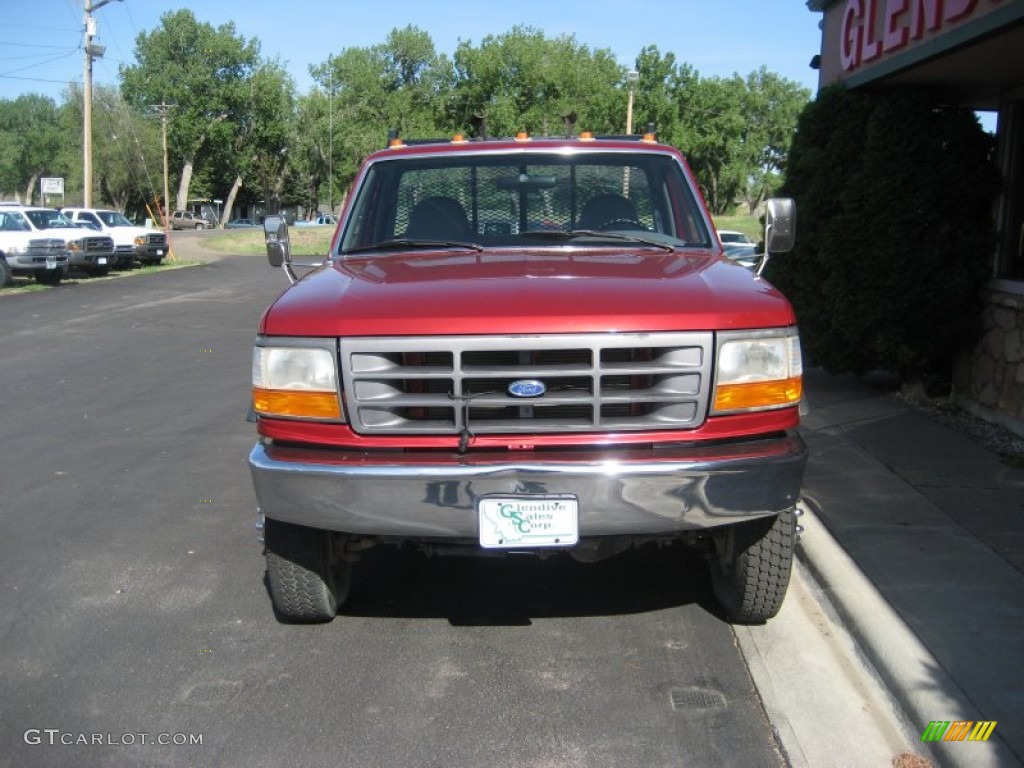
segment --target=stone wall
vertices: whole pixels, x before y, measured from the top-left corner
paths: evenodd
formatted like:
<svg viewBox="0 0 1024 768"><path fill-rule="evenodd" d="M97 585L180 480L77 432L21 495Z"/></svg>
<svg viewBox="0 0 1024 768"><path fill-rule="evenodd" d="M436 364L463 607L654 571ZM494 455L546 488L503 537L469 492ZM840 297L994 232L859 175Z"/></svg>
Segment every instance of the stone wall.
<svg viewBox="0 0 1024 768"><path fill-rule="evenodd" d="M988 295L983 315L984 335L973 351L958 359L954 375L954 395L958 403L970 411L987 419L995 421L1024 436L1024 290L1018 290L1019 286L996 286Z"/></svg>

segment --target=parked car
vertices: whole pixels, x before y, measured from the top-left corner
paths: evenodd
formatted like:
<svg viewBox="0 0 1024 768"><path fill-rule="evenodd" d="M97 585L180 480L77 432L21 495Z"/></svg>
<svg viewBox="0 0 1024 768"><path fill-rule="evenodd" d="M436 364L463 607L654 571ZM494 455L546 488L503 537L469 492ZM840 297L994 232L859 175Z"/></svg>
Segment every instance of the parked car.
<svg viewBox="0 0 1024 768"><path fill-rule="evenodd" d="M237 218L229 221L224 227L228 229L243 228L252 228L257 227L260 225L249 218Z"/></svg>
<svg viewBox="0 0 1024 768"><path fill-rule="evenodd" d="M730 230L719 230L719 236L723 246L723 251L728 258L749 268L755 265L758 259L757 246L744 232Z"/></svg>
<svg viewBox="0 0 1024 768"><path fill-rule="evenodd" d="M209 226L209 222L199 214L184 210L176 210L172 213L171 222L171 228L174 230L184 230L189 229L198 230L205 229Z"/></svg>
<svg viewBox="0 0 1024 768"><path fill-rule="evenodd" d="M743 244L754 245L754 242L743 232L731 230L718 230L719 237L723 245L730 244Z"/></svg>
<svg viewBox="0 0 1024 768"><path fill-rule="evenodd" d="M314 223L318 225L336 225L337 221L336 217L331 214L321 214L315 219Z"/></svg>
<svg viewBox="0 0 1024 768"><path fill-rule="evenodd" d="M106 209L68 207L61 210L62 214L75 224L86 226L93 230L105 233L113 239L115 253L114 262L111 266L125 268L132 266L136 260L143 264L159 264L168 252L167 238L165 232L149 227L136 226L120 212Z"/></svg>

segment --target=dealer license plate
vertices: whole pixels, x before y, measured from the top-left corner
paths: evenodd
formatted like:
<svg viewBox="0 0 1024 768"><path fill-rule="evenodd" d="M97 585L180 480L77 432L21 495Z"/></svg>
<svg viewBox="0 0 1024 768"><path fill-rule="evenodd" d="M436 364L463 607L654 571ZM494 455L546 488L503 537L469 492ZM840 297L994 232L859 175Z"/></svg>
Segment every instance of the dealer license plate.
<svg viewBox="0 0 1024 768"><path fill-rule="evenodd" d="M164 251L159 249L155 251L155 252L157 256L162 256L164 255Z"/></svg>
<svg viewBox="0 0 1024 768"><path fill-rule="evenodd" d="M58 265L56 255L48 254L46 258L46 263L45 265L48 270L52 269L56 269Z"/></svg>
<svg viewBox="0 0 1024 768"><path fill-rule="evenodd" d="M578 501L576 497L531 495L514 497L484 497L478 501L479 535L481 547L495 549L514 549L544 547L565 547L575 545L578 541Z"/></svg>
<svg viewBox="0 0 1024 768"><path fill-rule="evenodd" d="M107 258L105 257L99 257L97 260L98 265L106 265L107 263Z"/></svg>

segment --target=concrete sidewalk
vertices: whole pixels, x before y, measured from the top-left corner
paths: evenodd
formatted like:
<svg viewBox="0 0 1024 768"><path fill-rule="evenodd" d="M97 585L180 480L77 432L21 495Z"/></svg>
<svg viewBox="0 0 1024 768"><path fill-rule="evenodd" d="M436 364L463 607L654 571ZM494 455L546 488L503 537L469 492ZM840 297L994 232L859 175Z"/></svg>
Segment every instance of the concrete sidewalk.
<svg viewBox="0 0 1024 768"><path fill-rule="evenodd" d="M802 430L812 453L803 487L807 511L798 555L904 713L908 727L922 734L931 721L998 721L989 742L942 742L919 747L939 765L1024 766L1024 476L1024 468L1010 465L962 434L854 378L832 377L812 369L804 376L810 408Z"/></svg>

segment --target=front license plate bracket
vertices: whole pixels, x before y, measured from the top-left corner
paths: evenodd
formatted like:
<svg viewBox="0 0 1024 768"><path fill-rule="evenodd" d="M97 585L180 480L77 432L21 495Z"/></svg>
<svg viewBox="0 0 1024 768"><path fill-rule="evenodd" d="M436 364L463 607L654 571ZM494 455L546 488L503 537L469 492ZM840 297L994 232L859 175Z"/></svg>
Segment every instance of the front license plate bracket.
<svg viewBox="0 0 1024 768"><path fill-rule="evenodd" d="M543 547L572 547L579 541L578 524L578 498L570 495L522 495L518 496L489 496L478 499L479 542L482 547L490 549L527 549Z"/></svg>

